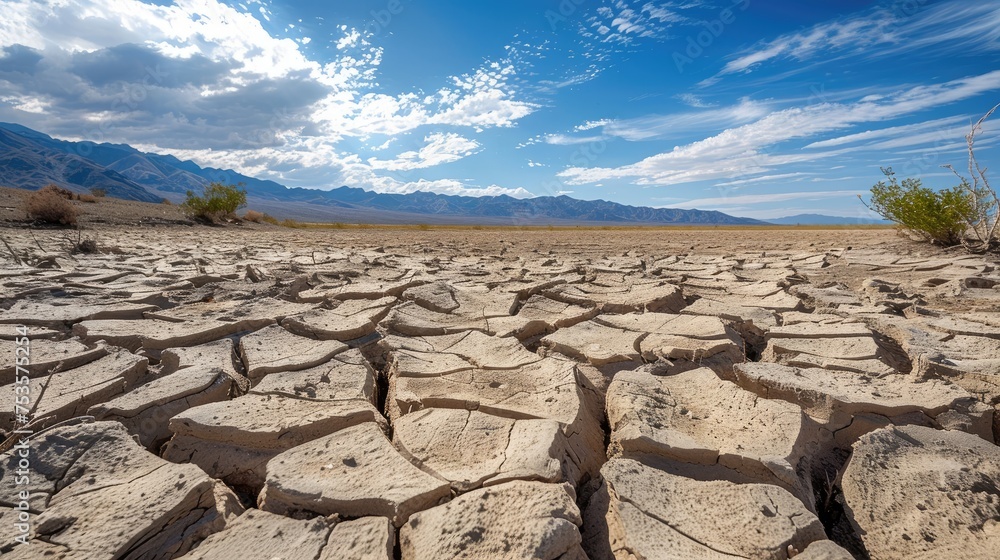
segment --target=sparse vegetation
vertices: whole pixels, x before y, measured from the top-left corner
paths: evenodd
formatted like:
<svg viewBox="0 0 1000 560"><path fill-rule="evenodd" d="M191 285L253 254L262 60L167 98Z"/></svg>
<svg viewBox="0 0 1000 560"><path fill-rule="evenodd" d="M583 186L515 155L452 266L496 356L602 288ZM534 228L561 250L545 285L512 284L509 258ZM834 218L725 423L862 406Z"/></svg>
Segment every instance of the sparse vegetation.
<svg viewBox="0 0 1000 560"><path fill-rule="evenodd" d="M246 205L247 195L242 183L235 185L229 185L218 182L212 182L203 189L202 195L197 195L192 191L187 191L186 198L182 206L186 212L194 218L213 223L220 222L235 216L236 211Z"/></svg>
<svg viewBox="0 0 1000 560"><path fill-rule="evenodd" d="M969 156L968 167L971 180L958 172L950 165L942 166L954 172L961 184L949 189L938 191L922 186L920 179L908 178L899 183L891 167L881 169L889 181L880 181L872 187L870 201L864 204L878 214L930 242L947 246L962 244L972 251L986 251L998 244L998 229L1000 225L999 200L996 192L990 187L986 173L987 169L980 166L976 158L974 146L976 137L982 130L982 123L994 113L1000 105L996 105L974 124L966 138Z"/></svg>
<svg viewBox="0 0 1000 560"><path fill-rule="evenodd" d="M962 242L967 228L967 221L972 213L972 205L964 189L959 187L938 191L922 186L920 179L906 178L900 183L896 178L892 168L881 169L888 181L880 181L871 188L871 200L865 205L885 218L898 224L929 242L946 246L956 245Z"/></svg>
<svg viewBox="0 0 1000 560"><path fill-rule="evenodd" d="M77 221L77 209L70 201L75 196L72 192L54 185L48 185L29 195L25 203L25 210L29 218L49 224L68 225L75 225Z"/></svg>
<svg viewBox="0 0 1000 560"><path fill-rule="evenodd" d="M253 210L247 210L243 215L242 219L248 222L259 223L264 222L264 218L267 214Z"/></svg>
<svg viewBox="0 0 1000 560"><path fill-rule="evenodd" d="M107 193L106 189L98 187L94 187L90 189L90 194L97 198L101 198L106 197Z"/></svg>
<svg viewBox="0 0 1000 560"><path fill-rule="evenodd" d="M242 219L249 222L258 223L266 223L274 225L280 225L280 221L268 214L252 210L248 210L244 215Z"/></svg>
<svg viewBox="0 0 1000 560"><path fill-rule="evenodd" d="M995 190L990 186L986 173L987 169L980 166L975 154L974 146L976 135L982 132L982 124L1000 107L999 103L973 125L966 139L968 154L968 168L971 180L961 175L950 165L943 166L953 172L961 181L959 187L965 191L972 209L967 218L969 229L976 238L971 241L965 241L969 248L975 250L987 250L997 244L1000 224L1000 200Z"/></svg>
<svg viewBox="0 0 1000 560"><path fill-rule="evenodd" d="M82 202L89 203L96 203L98 198L93 195L87 194L83 194L78 196L78 200Z"/></svg>
<svg viewBox="0 0 1000 560"><path fill-rule="evenodd" d="M293 219L288 218L280 222L280 225L287 228L293 228L297 229L306 227L306 225L298 221Z"/></svg>

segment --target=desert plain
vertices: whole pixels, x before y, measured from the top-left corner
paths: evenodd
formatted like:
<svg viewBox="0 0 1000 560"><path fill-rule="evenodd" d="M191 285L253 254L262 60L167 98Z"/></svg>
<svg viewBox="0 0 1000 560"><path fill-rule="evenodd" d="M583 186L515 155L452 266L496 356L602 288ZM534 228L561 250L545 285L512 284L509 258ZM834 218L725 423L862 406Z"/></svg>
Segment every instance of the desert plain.
<svg viewBox="0 0 1000 560"><path fill-rule="evenodd" d="M0 551L9 558L120 559L661 559L665 558L840 559L996 558L1000 540L1000 272L997 258L916 243L891 229L737 228L359 228L292 229L262 225L207 226L96 224L84 231L0 227L0 385L0 433L6 440L0 460ZM31 347L29 365L15 367L21 346Z"/></svg>

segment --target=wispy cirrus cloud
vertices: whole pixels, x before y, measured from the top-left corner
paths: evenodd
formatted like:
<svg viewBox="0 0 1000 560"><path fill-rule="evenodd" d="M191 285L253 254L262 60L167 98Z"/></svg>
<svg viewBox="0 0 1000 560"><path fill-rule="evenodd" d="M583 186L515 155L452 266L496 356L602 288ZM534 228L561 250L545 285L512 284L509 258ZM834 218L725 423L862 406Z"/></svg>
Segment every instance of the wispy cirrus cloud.
<svg viewBox="0 0 1000 560"><path fill-rule="evenodd" d="M797 150L781 153L765 153L765 149L789 140L807 138L819 134L843 129L862 123L885 121L1000 89L1000 69L988 73L938 84L911 87L886 96L870 96L853 103L825 103L776 111L754 122L726 130L717 135L646 158L633 164L617 167L569 167L558 174L570 184L585 184L617 179L628 179L639 185L670 185L705 180L720 179L767 172L788 164L805 162L834 155L844 151L808 152Z"/></svg>
<svg viewBox="0 0 1000 560"><path fill-rule="evenodd" d="M741 53L725 64L720 72L705 83L715 83L718 77L728 74L751 72L762 64L787 59L805 61L837 54L848 54L868 56L884 56L905 50L909 52L932 46L939 55L958 50L973 51L1000 51L1000 6L992 2L967 2L960 0L952 0L931 5L921 2L896 3L887 7L881 6L865 13L840 20L818 24L804 31L786 34L759 44Z"/></svg>
<svg viewBox="0 0 1000 560"><path fill-rule="evenodd" d="M915 143L921 143L927 140L926 134L930 133L935 137L954 139L960 135L955 134L960 127L968 128L970 117L954 116L905 125L866 131L832 138L807 144L804 149L820 149L855 144L869 145L873 141L882 140L887 138L902 139Z"/></svg>
<svg viewBox="0 0 1000 560"><path fill-rule="evenodd" d="M868 191L848 190L841 190L837 191L805 191L793 192L715 197L694 199L661 206L667 208L688 208L711 209L740 205L751 205L767 203L785 202L795 200L817 200L833 198L855 197Z"/></svg>
<svg viewBox="0 0 1000 560"><path fill-rule="evenodd" d="M528 140L524 145L529 145L540 141L554 145L569 145L586 144L614 139L636 142L680 137L705 130L722 129L754 121L770 113L770 104L742 98L736 104L723 107L704 105L705 110L676 112L668 114L656 114L626 119L604 119L587 121L574 127L571 133L551 133ZM599 136L592 134L595 130L600 132ZM587 135L574 135L586 131Z"/></svg>

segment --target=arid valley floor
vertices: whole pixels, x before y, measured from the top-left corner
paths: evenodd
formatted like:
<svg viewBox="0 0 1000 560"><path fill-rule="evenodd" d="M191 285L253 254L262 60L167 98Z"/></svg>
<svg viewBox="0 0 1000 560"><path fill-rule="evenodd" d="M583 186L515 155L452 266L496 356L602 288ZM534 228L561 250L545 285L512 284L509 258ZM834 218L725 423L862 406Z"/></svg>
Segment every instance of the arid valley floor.
<svg viewBox="0 0 1000 560"><path fill-rule="evenodd" d="M73 252L78 234L71 230L0 227L0 342L0 435L7 438L0 460L0 520L3 558L130 559L574 559L751 558L845 559L996 558L1000 539L1000 279L998 259L917 244L888 229L551 229L393 228L293 229L265 226L97 226L82 233L98 251ZM14 365L21 354L31 356L25 372Z"/></svg>

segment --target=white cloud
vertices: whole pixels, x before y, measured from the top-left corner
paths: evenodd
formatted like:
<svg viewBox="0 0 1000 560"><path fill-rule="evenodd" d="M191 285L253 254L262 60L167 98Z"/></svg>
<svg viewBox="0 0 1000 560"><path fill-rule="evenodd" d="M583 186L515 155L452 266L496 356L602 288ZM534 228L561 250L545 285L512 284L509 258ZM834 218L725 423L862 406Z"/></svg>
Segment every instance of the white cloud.
<svg viewBox="0 0 1000 560"><path fill-rule="evenodd" d="M0 58L15 53L32 64L32 77L0 71L0 119L18 122L66 139L124 142L157 152L186 156L201 164L227 168L296 186L319 187L346 184L369 188L469 191L476 195L496 191L524 197L528 191L444 181L388 181L375 171L410 171L448 163L480 151L480 144L453 130L424 131L425 146L392 159L363 161L348 152L380 135L390 138L372 150L387 149L392 139L428 126L460 128L478 132L488 128L513 126L540 106L523 98L515 54L484 62L468 72L443 79L431 94L416 90L388 91L380 85L381 48L372 44L373 36L343 24L335 26L333 59L323 62L312 59L303 46L310 41L274 36L262 26L260 4L230 5L220 0L180 0L168 4L126 0L6 0L0 25ZM121 103L122 90L137 92L136 102Z"/></svg>
<svg viewBox="0 0 1000 560"><path fill-rule="evenodd" d="M510 60L490 61L466 75L452 77L435 95L424 96L409 92L390 94L374 91L382 53L361 31L341 25L342 35L335 44L341 55L325 65L308 58L294 39L273 37L252 14L213 0L190 0L163 6L132 0L52 0L45 2L14 0L5 3L5 17L0 20L0 48L18 44L33 48L55 63L66 58L62 53L97 52L125 44L143 45L168 58L189 59L196 56L228 66L228 72L199 90L184 92L180 102L195 94L206 97L242 92L267 80L293 83L282 87L294 87L294 83L309 82L313 88L327 89L326 95L309 107L309 120L334 140L345 135L363 136L375 133L399 133L427 124L440 124L480 128L509 126L535 110L538 106L516 99L517 92L510 82L517 72ZM185 115L186 106L162 108ZM74 82L71 76L63 82Z"/></svg>
<svg viewBox="0 0 1000 560"><path fill-rule="evenodd" d="M698 96L690 93L683 93L675 96L683 102L695 108L709 108L715 106L715 105L707 103Z"/></svg>
<svg viewBox="0 0 1000 560"><path fill-rule="evenodd" d="M798 163L835 155L842 152L808 152L798 151L782 154L766 154L763 149L790 140L842 129L861 123L888 120L971 97L986 92L1000 89L1000 70L940 84L913 87L878 99L870 98L850 104L828 103L776 111L755 122L726 130L717 135L652 156L633 164L614 168L595 168L571 167L557 174L571 184L584 184L616 179L631 179L639 185L669 185L709 179L732 178L765 172L792 163Z"/></svg>
<svg viewBox="0 0 1000 560"><path fill-rule="evenodd" d="M372 190L384 193L403 194L417 192L430 192L447 195L481 197L486 196L497 196L504 195L520 199L531 198L535 195L520 187L511 189L495 185L484 187L470 186L454 179L429 180L421 179L416 181L404 182L386 177L380 177L375 183Z"/></svg>
<svg viewBox="0 0 1000 560"><path fill-rule="evenodd" d="M751 71L761 64L781 58L791 58L802 61L828 55L832 52L847 52L860 55L875 56L905 51L911 53L922 47L934 47L936 52L969 51L1000 51L1000 5L990 2L973 3L962 0L953 0L928 6L923 2L897 2L890 6L877 8L862 15L816 25L804 31L787 34L759 44L728 62L716 76ZM711 78L705 83L713 83L718 78Z"/></svg>
<svg viewBox="0 0 1000 560"><path fill-rule="evenodd" d="M468 156L479 152L481 147L479 143L454 133L433 133L424 138L425 145L417 151L409 151L401 153L394 160L380 160L374 157L367 160L372 169L395 171L408 171L435 166L456 161Z"/></svg>
<svg viewBox="0 0 1000 560"><path fill-rule="evenodd" d="M596 128L602 127L612 123L614 121L610 119L602 119L598 120L594 120L588 121L580 125L575 126L573 130L576 132L580 132L590 130Z"/></svg>
<svg viewBox="0 0 1000 560"><path fill-rule="evenodd" d="M766 182L774 182L778 181L785 182L782 180L789 179L798 178L810 175L809 173L799 172L790 173L767 175L745 179L735 180L716 184L715 187L740 186L750 184Z"/></svg>
<svg viewBox="0 0 1000 560"><path fill-rule="evenodd" d="M875 140L891 137L903 139L913 139L914 134L920 135L921 139L917 143L921 143L925 134L930 131L936 136L950 140L955 138L955 127L961 125L968 129L969 117L955 116L906 125L898 126L866 131L811 143L805 146L805 149L826 148Z"/></svg>
<svg viewBox="0 0 1000 560"><path fill-rule="evenodd" d="M606 124L602 129L606 135L630 141L641 141L686 134L691 132L723 128L756 120L768 114L769 108L767 104L751 100L743 97L736 105L720 108L660 115L652 115L630 119L619 120Z"/></svg>
<svg viewBox="0 0 1000 560"><path fill-rule="evenodd" d="M561 146L570 145L585 144L602 141L606 138L603 136L597 136L575 137L563 134L548 134L543 137L543 141L548 144Z"/></svg>
<svg viewBox="0 0 1000 560"><path fill-rule="evenodd" d="M714 209L739 205L743 206L769 203L784 202L794 200L821 200L835 198L850 199L869 191L849 190L839 191L812 191L750 195L728 196L696 199L665 205L664 208Z"/></svg>

